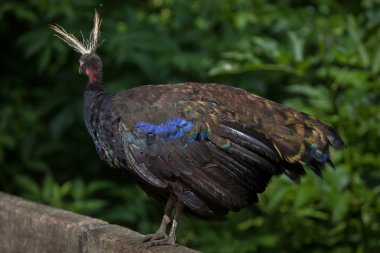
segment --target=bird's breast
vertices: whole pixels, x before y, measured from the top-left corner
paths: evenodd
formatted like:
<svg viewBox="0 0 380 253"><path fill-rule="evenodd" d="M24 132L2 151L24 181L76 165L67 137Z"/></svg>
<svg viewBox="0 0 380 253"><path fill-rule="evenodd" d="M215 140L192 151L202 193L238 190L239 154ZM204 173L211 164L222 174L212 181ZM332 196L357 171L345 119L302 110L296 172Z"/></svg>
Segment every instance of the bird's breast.
<svg viewBox="0 0 380 253"><path fill-rule="evenodd" d="M92 137L98 154L100 158L104 161L110 166L115 168L119 168L126 167L127 162L126 162L122 145L112 134L112 133L104 135L97 133L92 132L90 134Z"/></svg>

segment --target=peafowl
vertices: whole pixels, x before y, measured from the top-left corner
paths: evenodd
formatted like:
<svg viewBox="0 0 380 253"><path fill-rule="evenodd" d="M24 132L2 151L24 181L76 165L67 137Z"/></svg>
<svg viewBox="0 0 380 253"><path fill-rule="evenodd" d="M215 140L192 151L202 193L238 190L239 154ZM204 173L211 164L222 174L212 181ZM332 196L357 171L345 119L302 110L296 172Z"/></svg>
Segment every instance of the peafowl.
<svg viewBox="0 0 380 253"><path fill-rule="evenodd" d="M50 26L59 37L81 54L79 72L88 76L89 80L84 92L84 120L89 133L94 141L96 150L102 160L139 184L148 195L166 203L161 225L156 233L144 236L144 241L150 246L176 243L176 230L181 212L194 216L210 220L223 220L229 211L237 211L258 201L257 194L263 192L273 176L284 174L297 183L305 173L303 165L321 176L321 166L326 163L333 166L329 154L329 146L336 148L344 147L344 143L335 130L316 118L283 105L270 101L241 89L219 84L189 83L154 85L146 85L112 94L104 89L102 81L102 62L96 51L98 46L101 21L95 12L94 26L89 39L81 42L58 25ZM171 227L168 234L168 227L171 222Z"/></svg>

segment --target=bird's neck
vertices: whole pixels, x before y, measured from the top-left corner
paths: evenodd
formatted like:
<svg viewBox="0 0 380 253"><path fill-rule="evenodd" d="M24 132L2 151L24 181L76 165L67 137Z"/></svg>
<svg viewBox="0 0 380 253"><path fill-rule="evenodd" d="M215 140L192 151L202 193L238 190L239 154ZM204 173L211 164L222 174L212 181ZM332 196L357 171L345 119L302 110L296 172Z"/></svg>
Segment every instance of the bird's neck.
<svg viewBox="0 0 380 253"><path fill-rule="evenodd" d="M106 161L111 167L119 167L121 163L125 163L123 156L124 152L120 139L114 136L118 134L115 131L114 122L112 117L113 95L108 92L101 86L88 85L85 90L84 95L84 117L86 126L95 144L96 149L102 160Z"/></svg>
<svg viewBox="0 0 380 253"><path fill-rule="evenodd" d="M104 111L102 112L108 111L111 106L112 102L112 96L109 92L104 89L102 85L98 85L88 84L85 89L84 92L84 115L86 124L89 129L93 126L94 122L91 122L92 115L99 112L100 111Z"/></svg>
<svg viewBox="0 0 380 253"><path fill-rule="evenodd" d="M86 87L84 91L84 101L86 105L86 101L87 102L91 103L89 105L100 96L109 94L110 93L106 91L103 86L100 82L89 82Z"/></svg>

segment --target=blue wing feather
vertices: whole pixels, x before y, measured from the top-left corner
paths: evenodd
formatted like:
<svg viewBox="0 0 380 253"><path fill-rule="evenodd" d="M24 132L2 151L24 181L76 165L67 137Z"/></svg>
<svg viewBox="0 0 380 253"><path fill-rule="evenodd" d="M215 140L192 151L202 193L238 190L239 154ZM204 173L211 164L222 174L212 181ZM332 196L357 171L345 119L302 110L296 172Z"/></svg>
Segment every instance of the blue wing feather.
<svg viewBox="0 0 380 253"><path fill-rule="evenodd" d="M145 133L149 134L153 134L157 136L164 141L169 141L185 137L188 132L194 127L194 123L181 117L173 119L168 119L162 123L157 125L149 122L140 122L136 123L135 128ZM193 138L191 137L188 139L190 140Z"/></svg>

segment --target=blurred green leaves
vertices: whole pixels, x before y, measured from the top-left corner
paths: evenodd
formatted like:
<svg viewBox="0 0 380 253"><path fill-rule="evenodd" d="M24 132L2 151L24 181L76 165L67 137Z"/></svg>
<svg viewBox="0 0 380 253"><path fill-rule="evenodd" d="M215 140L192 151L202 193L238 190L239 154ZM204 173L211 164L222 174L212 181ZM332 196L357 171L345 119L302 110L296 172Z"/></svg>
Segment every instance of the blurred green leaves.
<svg viewBox="0 0 380 253"><path fill-rule="evenodd" d="M0 5L0 34L6 39L2 49L2 72L0 79L0 190L20 195L33 200L125 225L144 233L151 233L157 229L162 213L162 204L150 199L133 183L117 174L100 162L82 120L82 91L87 79L78 75L78 55L53 36L47 25L58 23L77 36L87 35L91 28L94 8L99 10L103 19L102 37L106 40L99 50L104 66L104 80L107 87L113 91L151 83L168 83L190 81L223 83L240 87L314 115L338 129L347 144L347 149L332 152L336 171L326 169L322 180L310 172L298 186L285 177L275 178L264 193L260 195L260 203L231 215L226 222L206 222L184 217L179 228L178 242L209 252L310 252L355 253L380 251L380 215L380 130L380 78L380 3L370 0L341 2L330 0L305 2L293 0L279 1L275 4L264 0L192 1L179 0L125 1L100 2L91 0L77 2L69 1L24 0L20 1L6 1Z"/></svg>

